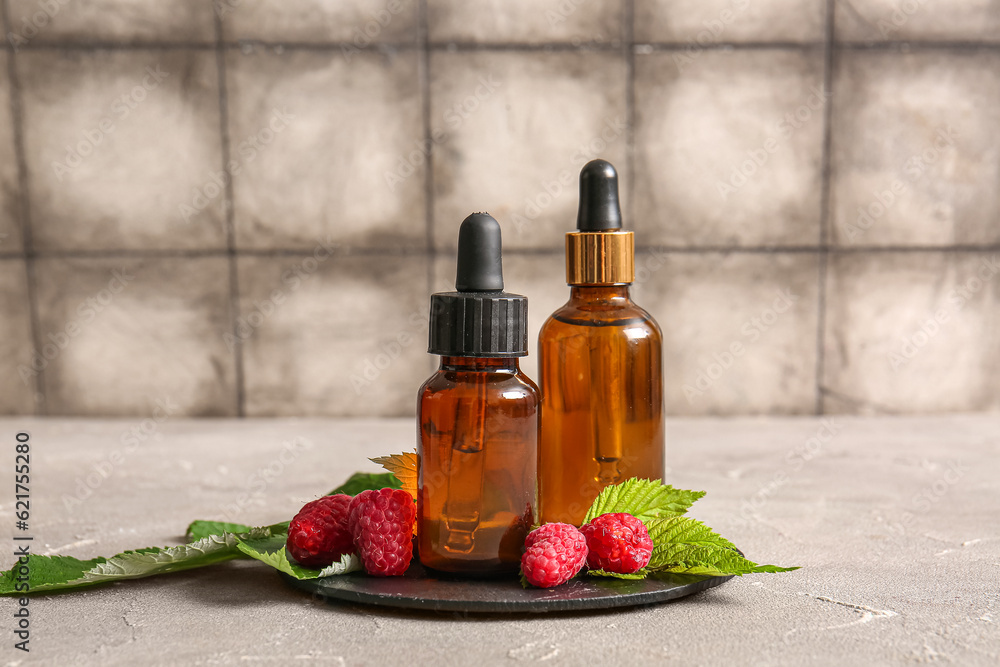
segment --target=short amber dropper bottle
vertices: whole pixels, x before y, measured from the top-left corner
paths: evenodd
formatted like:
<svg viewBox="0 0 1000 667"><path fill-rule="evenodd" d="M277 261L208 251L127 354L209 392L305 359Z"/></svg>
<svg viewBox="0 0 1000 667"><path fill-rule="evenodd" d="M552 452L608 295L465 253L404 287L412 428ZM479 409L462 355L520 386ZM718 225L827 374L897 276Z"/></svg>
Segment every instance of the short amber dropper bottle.
<svg viewBox="0 0 1000 667"><path fill-rule="evenodd" d="M539 363L542 397L542 433L539 458L539 502L542 522L563 522L579 525L601 488L634 477L658 480L663 477L664 443L662 372L662 334L652 316L630 300L629 285L634 281L634 245L632 231L623 231L618 195L618 176L612 164L596 159L584 166L580 178L580 196L577 231L566 235L567 283L572 287L569 301L546 320L539 335Z"/></svg>
<svg viewBox="0 0 1000 667"><path fill-rule="evenodd" d="M484 577L518 571L525 535L536 520L536 480L539 419L538 387L519 369L518 358L527 355L527 298L503 291L500 226L491 216L479 213L469 216L460 227L456 292L434 294L431 301L429 353L442 356L440 368L420 388L418 402L419 443L418 504L418 547L421 564L433 570Z"/></svg>

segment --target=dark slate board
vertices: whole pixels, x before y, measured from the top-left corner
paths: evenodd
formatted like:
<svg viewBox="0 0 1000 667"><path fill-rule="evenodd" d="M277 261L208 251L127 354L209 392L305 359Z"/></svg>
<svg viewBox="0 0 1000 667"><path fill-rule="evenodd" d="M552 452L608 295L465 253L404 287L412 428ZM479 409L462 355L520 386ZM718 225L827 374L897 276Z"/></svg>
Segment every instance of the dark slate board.
<svg viewBox="0 0 1000 667"><path fill-rule="evenodd" d="M297 580L285 574L281 575L290 586L312 593L314 598L420 610L497 613L535 613L616 608L669 601L721 585L733 576L713 577L661 573L642 580L623 580L610 578L582 576L563 585L548 589L522 588L515 574L503 579L479 580L445 578L430 574L418 563L414 563L403 577L380 578L357 573L316 580Z"/></svg>

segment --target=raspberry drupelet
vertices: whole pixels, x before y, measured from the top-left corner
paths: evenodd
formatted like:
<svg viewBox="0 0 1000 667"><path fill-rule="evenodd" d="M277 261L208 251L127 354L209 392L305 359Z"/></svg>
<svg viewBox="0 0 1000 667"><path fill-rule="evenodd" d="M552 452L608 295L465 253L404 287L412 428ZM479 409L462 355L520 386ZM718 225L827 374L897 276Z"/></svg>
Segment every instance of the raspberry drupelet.
<svg viewBox="0 0 1000 667"><path fill-rule="evenodd" d="M535 586L546 588L562 584L573 578L585 565L587 557L587 545L585 536L574 526L562 523L550 523L537 528L528 535L525 544L526 550L521 559L522 572L529 583Z"/></svg>
<svg viewBox="0 0 1000 667"><path fill-rule="evenodd" d="M589 553L587 561L588 568L623 574L631 574L637 572L648 564L653 550L653 544L646 527L641 520L627 513L609 513L597 517L580 529L586 539Z"/></svg>
<svg viewBox="0 0 1000 667"><path fill-rule="evenodd" d="M288 553L301 565L312 568L322 568L340 560L343 555L354 551L353 536L347 526L348 508L352 500L351 496L340 494L330 496L325 496L304 505L291 521L289 525L286 547Z"/></svg>
<svg viewBox="0 0 1000 667"><path fill-rule="evenodd" d="M413 554L412 544L413 528L416 516L416 507L412 497L406 490L385 488L375 491L365 491L355 497L350 506L348 514L348 526L354 537L354 545L367 573L376 576L398 576L404 574L411 562Z"/></svg>

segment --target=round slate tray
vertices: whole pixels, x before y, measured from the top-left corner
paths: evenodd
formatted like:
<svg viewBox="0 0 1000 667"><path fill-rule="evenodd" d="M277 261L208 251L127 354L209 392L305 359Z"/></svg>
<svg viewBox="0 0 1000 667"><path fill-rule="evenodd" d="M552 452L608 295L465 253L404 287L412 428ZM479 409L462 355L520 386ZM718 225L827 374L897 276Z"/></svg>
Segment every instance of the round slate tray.
<svg viewBox="0 0 1000 667"><path fill-rule="evenodd" d="M357 573L314 580L298 580L285 574L281 575L290 586L312 593L315 599L336 600L402 608L441 611L511 613L539 613L551 611L601 609L630 606L662 602L690 595L725 583L733 576L713 577L661 573L642 580L626 580L598 577L580 577L560 586L547 589L523 588L515 576L505 579L487 580L445 579L430 574L418 563L414 563L403 577L380 578Z"/></svg>

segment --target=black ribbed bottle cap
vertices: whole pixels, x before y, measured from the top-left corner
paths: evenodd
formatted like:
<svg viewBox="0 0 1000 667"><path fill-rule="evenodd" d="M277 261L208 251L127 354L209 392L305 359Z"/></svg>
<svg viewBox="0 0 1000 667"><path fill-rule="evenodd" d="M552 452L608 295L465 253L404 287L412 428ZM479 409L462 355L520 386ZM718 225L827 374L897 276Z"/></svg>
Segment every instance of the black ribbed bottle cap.
<svg viewBox="0 0 1000 667"><path fill-rule="evenodd" d="M501 233L499 223L487 213L474 213L465 219L460 228L458 247L458 263L455 292L432 294L430 312L429 353L442 356L493 357L525 356L527 352L527 297L503 292Z"/></svg>

